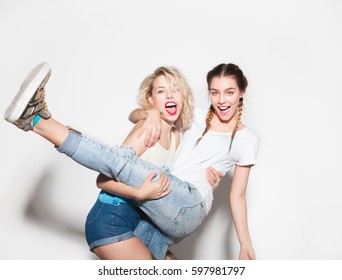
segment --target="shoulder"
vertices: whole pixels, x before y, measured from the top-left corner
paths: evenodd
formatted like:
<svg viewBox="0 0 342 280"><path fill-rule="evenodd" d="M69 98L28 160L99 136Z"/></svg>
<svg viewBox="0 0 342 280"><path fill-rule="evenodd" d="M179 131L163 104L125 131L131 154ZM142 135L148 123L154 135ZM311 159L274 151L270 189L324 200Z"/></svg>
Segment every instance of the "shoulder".
<svg viewBox="0 0 342 280"><path fill-rule="evenodd" d="M133 148L135 150L136 154L138 157L147 150L147 147L145 146L144 139L144 134L142 134L139 138L138 135L139 129L142 127L145 121L146 120L141 120L134 126L126 138L123 143L124 146L128 146Z"/></svg>
<svg viewBox="0 0 342 280"><path fill-rule="evenodd" d="M128 139L132 139L131 140L136 138L139 139L137 136L140 128L142 127L145 121L146 120L142 120L140 121L134 125L134 126L129 133L125 141Z"/></svg>
<svg viewBox="0 0 342 280"><path fill-rule="evenodd" d="M234 139L233 147L235 146L238 157L237 165L243 166L250 165L254 165L256 162L256 158L258 153L259 147L259 141L258 137L253 131L246 127L236 133L236 142Z"/></svg>
<svg viewBox="0 0 342 280"><path fill-rule="evenodd" d="M244 128L238 131L237 136L239 133L241 137L250 142L254 143L258 143L259 141L259 139L256 133L250 129L246 126L244 126Z"/></svg>

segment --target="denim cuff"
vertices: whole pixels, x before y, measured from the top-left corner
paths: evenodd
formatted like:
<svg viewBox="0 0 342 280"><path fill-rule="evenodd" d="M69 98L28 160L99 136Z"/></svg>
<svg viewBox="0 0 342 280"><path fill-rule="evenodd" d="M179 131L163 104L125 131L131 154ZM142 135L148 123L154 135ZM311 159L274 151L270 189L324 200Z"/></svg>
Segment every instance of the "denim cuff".
<svg viewBox="0 0 342 280"><path fill-rule="evenodd" d="M56 148L60 153L63 153L70 157L72 156L78 147L81 140L81 138L82 134L79 132L71 128L69 128L68 136L67 137L64 141L60 147Z"/></svg>

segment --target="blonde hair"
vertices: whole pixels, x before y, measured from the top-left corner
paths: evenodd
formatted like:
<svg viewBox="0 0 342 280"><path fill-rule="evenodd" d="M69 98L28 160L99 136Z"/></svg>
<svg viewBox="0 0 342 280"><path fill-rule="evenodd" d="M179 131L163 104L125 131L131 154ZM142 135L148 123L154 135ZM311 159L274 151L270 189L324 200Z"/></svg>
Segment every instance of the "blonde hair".
<svg viewBox="0 0 342 280"><path fill-rule="evenodd" d="M175 127L181 131L187 130L190 126L192 122L193 116L193 106L194 100L192 92L186 80L182 74L179 70L173 67L167 67L163 66L158 68L150 75L145 78L142 82L140 86L139 93L137 100L142 109L147 110L153 108L153 105L149 102L148 98L152 96L153 85L153 81L158 77L162 75L165 76L166 80L172 89L176 85L184 99L183 107L179 117L178 118L175 123Z"/></svg>
<svg viewBox="0 0 342 280"><path fill-rule="evenodd" d="M208 72L207 77L208 90L210 90L210 83L214 77L227 77L227 76L235 78L240 91L244 93L248 85L248 82L241 69L235 64L230 63L228 64L220 64L218 65ZM229 150L230 151L236 134L240 125L242 116L243 106L243 99L244 98L240 97L239 102L237 109L236 116L236 123L232 132L230 141ZM206 126L202 134L196 143L198 144L200 141L209 130L211 126L211 122L214 113L214 109L212 105L210 105L206 118Z"/></svg>

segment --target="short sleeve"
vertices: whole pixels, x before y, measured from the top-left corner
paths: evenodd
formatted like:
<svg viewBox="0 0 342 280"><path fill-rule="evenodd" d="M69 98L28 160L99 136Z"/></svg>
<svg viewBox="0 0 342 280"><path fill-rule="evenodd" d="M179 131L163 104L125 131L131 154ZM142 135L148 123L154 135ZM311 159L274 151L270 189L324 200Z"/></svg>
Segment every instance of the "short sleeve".
<svg viewBox="0 0 342 280"><path fill-rule="evenodd" d="M256 164L256 160L259 148L259 140L257 136L249 130L249 134L244 137L244 140L240 148L241 153L236 163L237 165L242 166L254 165Z"/></svg>

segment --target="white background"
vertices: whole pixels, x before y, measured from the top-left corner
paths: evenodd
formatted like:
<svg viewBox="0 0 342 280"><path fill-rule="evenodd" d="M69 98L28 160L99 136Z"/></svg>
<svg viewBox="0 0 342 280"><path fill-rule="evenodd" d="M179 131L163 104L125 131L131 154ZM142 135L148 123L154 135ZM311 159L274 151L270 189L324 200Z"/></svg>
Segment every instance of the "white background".
<svg viewBox="0 0 342 280"><path fill-rule="evenodd" d="M41 61L48 61L53 71L46 89L49 107L55 118L109 144L120 144L132 126L127 119L129 112L137 106L136 97L140 82L158 66L171 65L182 70L193 90L198 105L206 107L208 103L205 78L207 71L218 64L231 62L239 65L249 80L245 105L244 122L261 138L257 164L252 170L247 193L250 230L258 259L265 260L319 260L342 259L341 184L341 114L342 5L338 0L256 1L248 0L237 1L223 0L195 1L167 0L91 1L1 0L0 5L0 111L4 112L28 72ZM55 151L51 144L31 133L24 133L2 119L0 123L1 138L0 153L0 238L1 242L0 259L97 259L89 252L84 236L84 220L98 193L95 183L96 173L78 165ZM179 259L237 259L239 246L231 219L228 200L230 179L226 177L216 193L213 210L197 232L171 249Z"/></svg>

